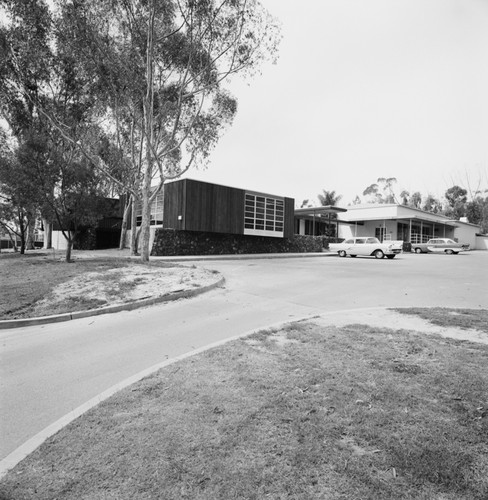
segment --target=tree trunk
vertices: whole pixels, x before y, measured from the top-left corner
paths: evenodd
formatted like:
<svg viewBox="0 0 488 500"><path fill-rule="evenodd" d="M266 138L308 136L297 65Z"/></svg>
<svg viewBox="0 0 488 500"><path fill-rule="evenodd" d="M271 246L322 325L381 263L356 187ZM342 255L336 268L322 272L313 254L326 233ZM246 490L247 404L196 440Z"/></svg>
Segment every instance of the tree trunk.
<svg viewBox="0 0 488 500"><path fill-rule="evenodd" d="M51 249L52 247L52 224L45 219L43 219L44 235L44 241L43 248L46 249Z"/></svg>
<svg viewBox="0 0 488 500"><path fill-rule="evenodd" d="M122 224L121 231L119 246L119 250L123 250L126 246L127 228L127 221L130 207L131 207L132 196L131 194L128 198L124 208Z"/></svg>
<svg viewBox="0 0 488 500"><path fill-rule="evenodd" d="M140 247L141 259L144 263L149 261L149 255L150 251L149 247L150 237L150 210L151 206L150 199L150 192L151 176L146 173L144 181L143 191L142 196L142 216L140 240Z"/></svg>
<svg viewBox="0 0 488 500"><path fill-rule="evenodd" d="M146 142L144 173L142 192L142 216L140 241L141 249L141 259L144 263L149 261L150 222L151 196L151 187L153 167L152 146L154 146L153 137L154 139L154 76L154 35L155 13L154 0L149 1L149 13L146 48L146 94L143 102Z"/></svg>
<svg viewBox="0 0 488 500"><path fill-rule="evenodd" d="M25 248L26 244L25 237L25 228L24 219L23 215L20 210L18 211L19 217L18 216L19 223L19 227L21 243L20 253L25 255Z"/></svg>
<svg viewBox="0 0 488 500"><path fill-rule="evenodd" d="M65 260L68 264L69 263L71 262L71 257L73 242L71 237L67 240L67 244L65 256Z"/></svg>
<svg viewBox="0 0 488 500"><path fill-rule="evenodd" d="M73 247L74 235L71 231L64 231L63 229L62 233L65 238L67 243L65 255L65 261L68 263L72 262L71 261L72 249Z"/></svg>
<svg viewBox="0 0 488 500"><path fill-rule="evenodd" d="M35 221L34 217L30 214L29 213L27 221L28 219L26 230L27 235L26 238L26 249L29 250L34 250L35 248L35 237L34 233L35 225Z"/></svg>
<svg viewBox="0 0 488 500"><path fill-rule="evenodd" d="M137 248L137 215L136 210L137 200L132 196L131 205L131 236L130 249L131 255L138 255Z"/></svg>

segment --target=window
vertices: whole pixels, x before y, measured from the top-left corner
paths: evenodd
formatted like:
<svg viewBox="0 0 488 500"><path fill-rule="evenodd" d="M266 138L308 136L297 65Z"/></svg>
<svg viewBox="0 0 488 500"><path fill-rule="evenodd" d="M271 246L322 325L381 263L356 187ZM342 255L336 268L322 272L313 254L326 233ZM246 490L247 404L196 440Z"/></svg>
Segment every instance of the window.
<svg viewBox="0 0 488 500"><path fill-rule="evenodd" d="M247 193L245 194L244 229L244 234L262 235L267 236L282 237L284 229L284 203L283 199L269 197L264 195L258 195Z"/></svg>
<svg viewBox="0 0 488 500"><path fill-rule="evenodd" d="M150 214L151 219L150 224L153 225L162 225L163 223L164 197L161 191L152 202L150 211L151 215ZM140 226L142 223L142 203L138 203L136 210L136 216L137 226Z"/></svg>

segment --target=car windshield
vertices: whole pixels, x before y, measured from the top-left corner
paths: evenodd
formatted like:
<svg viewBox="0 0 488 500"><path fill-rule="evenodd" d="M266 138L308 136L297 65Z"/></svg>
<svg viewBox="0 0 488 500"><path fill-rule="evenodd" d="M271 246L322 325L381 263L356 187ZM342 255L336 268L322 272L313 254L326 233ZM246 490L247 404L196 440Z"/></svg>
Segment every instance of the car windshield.
<svg viewBox="0 0 488 500"><path fill-rule="evenodd" d="M455 244L455 241L451 240L452 239L448 239L445 241L449 244Z"/></svg>
<svg viewBox="0 0 488 500"><path fill-rule="evenodd" d="M373 237L367 239L366 243L372 244L376 244L380 243L378 239Z"/></svg>

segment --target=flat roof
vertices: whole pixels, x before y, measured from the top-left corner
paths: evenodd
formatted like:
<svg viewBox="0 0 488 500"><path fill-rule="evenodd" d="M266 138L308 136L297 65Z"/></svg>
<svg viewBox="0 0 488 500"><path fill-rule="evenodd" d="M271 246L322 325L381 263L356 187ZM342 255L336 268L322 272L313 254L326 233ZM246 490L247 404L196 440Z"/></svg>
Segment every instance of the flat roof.
<svg viewBox="0 0 488 500"><path fill-rule="evenodd" d="M346 221L353 224L356 222L379 221L406 221L421 222L427 224L435 224L448 226L453 227L458 227L456 223L459 221L445 220L435 220L423 218L420 216L390 216L386 217L375 217L359 218ZM341 222L347 222L340 219L338 220Z"/></svg>
<svg viewBox="0 0 488 500"><path fill-rule="evenodd" d="M347 212L347 209L335 206L329 205L327 206L313 207L299 208L294 211L295 215L311 216L311 217L319 215L325 215L334 213L338 213Z"/></svg>

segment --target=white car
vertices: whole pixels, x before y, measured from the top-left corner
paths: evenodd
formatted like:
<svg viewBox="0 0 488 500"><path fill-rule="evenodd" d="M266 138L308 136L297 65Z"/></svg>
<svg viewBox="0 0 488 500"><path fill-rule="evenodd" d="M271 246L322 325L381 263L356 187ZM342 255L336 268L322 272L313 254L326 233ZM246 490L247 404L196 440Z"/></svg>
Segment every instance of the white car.
<svg viewBox="0 0 488 500"><path fill-rule="evenodd" d="M436 253L457 254L462 251L467 251L471 248L469 244L464 244L456 242L454 240L447 238L434 238L423 244L418 244L412 245L412 250L418 253L425 253L429 252Z"/></svg>
<svg viewBox="0 0 488 500"><path fill-rule="evenodd" d="M337 252L340 257L345 257L349 254L351 257L362 256L373 256L378 259L382 259L385 255L388 259L393 259L398 254L402 252L403 245L403 241L386 241L382 243L375 237L353 237L355 238L350 238L341 243L330 244L329 249L334 252Z"/></svg>

